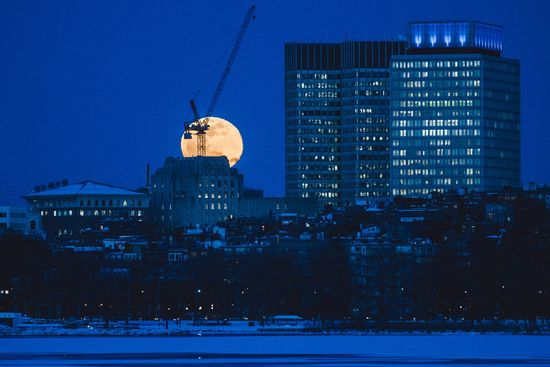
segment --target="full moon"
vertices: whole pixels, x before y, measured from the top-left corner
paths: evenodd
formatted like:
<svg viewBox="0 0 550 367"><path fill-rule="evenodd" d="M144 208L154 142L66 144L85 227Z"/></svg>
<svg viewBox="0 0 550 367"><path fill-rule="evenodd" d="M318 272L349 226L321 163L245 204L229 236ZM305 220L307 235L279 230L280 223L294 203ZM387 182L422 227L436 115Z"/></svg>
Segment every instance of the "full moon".
<svg viewBox="0 0 550 367"><path fill-rule="evenodd" d="M206 156L226 156L231 167L235 165L239 160L243 152L243 141L239 130L231 123L224 119L216 117L210 117L208 124L209 128L206 132ZM197 156L197 136L193 133L191 139L185 139L182 135L181 142L181 149L184 157L190 157Z"/></svg>

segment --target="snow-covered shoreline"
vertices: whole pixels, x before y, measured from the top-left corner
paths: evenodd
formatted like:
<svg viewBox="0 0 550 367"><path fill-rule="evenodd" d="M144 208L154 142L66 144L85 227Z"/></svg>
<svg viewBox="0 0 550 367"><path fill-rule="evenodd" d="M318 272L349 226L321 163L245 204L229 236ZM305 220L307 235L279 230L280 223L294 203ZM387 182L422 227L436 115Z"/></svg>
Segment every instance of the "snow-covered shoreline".
<svg viewBox="0 0 550 367"><path fill-rule="evenodd" d="M68 321L60 320L52 321L28 318L12 327L0 325L0 337L32 337L49 336L86 337L119 336L123 337L172 336L256 336L279 335L451 335L470 334L521 335L525 334L536 335L550 335L550 331L547 324L538 325L534 328L529 328L527 324L514 321L499 323L455 324L451 323L441 324L421 322L411 323L402 323L373 324L372 327L354 328L342 322L336 324L331 328L321 328L319 324L311 321L304 320L291 324L273 324L249 320L242 320L219 322L203 322L197 325L190 320L149 320L111 321L107 323L100 321L78 320Z"/></svg>

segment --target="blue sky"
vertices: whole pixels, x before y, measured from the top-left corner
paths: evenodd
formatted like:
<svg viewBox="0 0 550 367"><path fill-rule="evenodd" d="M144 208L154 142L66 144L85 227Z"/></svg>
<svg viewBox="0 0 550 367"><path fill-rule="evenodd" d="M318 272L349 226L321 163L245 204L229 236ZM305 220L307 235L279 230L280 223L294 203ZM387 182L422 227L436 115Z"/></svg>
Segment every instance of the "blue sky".
<svg viewBox="0 0 550 367"><path fill-rule="evenodd" d="M184 120L192 118L187 102L213 70L213 75L196 103L205 111L225 60L218 62L225 51L230 49L250 2L244 1L101 1L14 1L1 0L0 5L0 166L3 179L0 188L0 203L21 204L20 196L31 191L35 185L66 178L72 181L90 179L134 188L144 184L146 163L158 169L166 156L180 156L179 144ZM391 1L257 1L256 19L248 30L215 113L237 125L244 139L245 152L236 167L244 173L247 186L264 189L268 195L284 195L284 145L283 44L288 41L326 41L391 39L405 34L408 21L473 19L502 25L504 29L504 56L520 59L522 67L522 181L550 182L550 128L547 120L550 97L550 24L547 19L550 9L545 1Z"/></svg>

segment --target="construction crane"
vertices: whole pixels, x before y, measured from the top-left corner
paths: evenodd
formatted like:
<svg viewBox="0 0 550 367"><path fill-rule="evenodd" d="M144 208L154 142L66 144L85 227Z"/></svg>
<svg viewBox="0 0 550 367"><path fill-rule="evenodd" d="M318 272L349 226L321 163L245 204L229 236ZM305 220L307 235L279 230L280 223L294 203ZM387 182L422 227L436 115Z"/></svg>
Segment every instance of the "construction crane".
<svg viewBox="0 0 550 367"><path fill-rule="evenodd" d="M230 54L221 77L219 81L216 89L208 107L205 118L201 119L194 98L189 101L193 114L194 121L185 123L184 132L184 139L192 139L192 132L195 132L197 139L197 156L206 156L206 132L209 128L208 122L213 113L222 91L240 46L250 22L256 17L254 15L255 7L253 4L248 10Z"/></svg>

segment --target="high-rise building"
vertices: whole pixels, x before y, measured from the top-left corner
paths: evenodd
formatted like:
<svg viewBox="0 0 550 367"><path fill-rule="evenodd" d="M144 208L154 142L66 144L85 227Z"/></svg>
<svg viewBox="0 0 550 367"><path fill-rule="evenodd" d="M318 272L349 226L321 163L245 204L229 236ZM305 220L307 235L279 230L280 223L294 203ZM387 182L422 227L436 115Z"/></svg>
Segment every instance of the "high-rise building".
<svg viewBox="0 0 550 367"><path fill-rule="evenodd" d="M501 57L502 45L502 27L471 21L466 22L421 22L409 23L408 54L393 56L391 63L391 186L393 195L425 195L433 191L444 191L454 188L466 188L472 190L488 190L508 186L520 186L520 102L519 61Z"/></svg>
<svg viewBox="0 0 550 367"><path fill-rule="evenodd" d="M402 41L353 41L341 43L286 43L285 48L285 180L286 196L290 198L317 198L321 204L353 205L358 201L378 200L390 197L389 166L389 122L390 118L389 69L391 56L405 54L406 43Z"/></svg>

